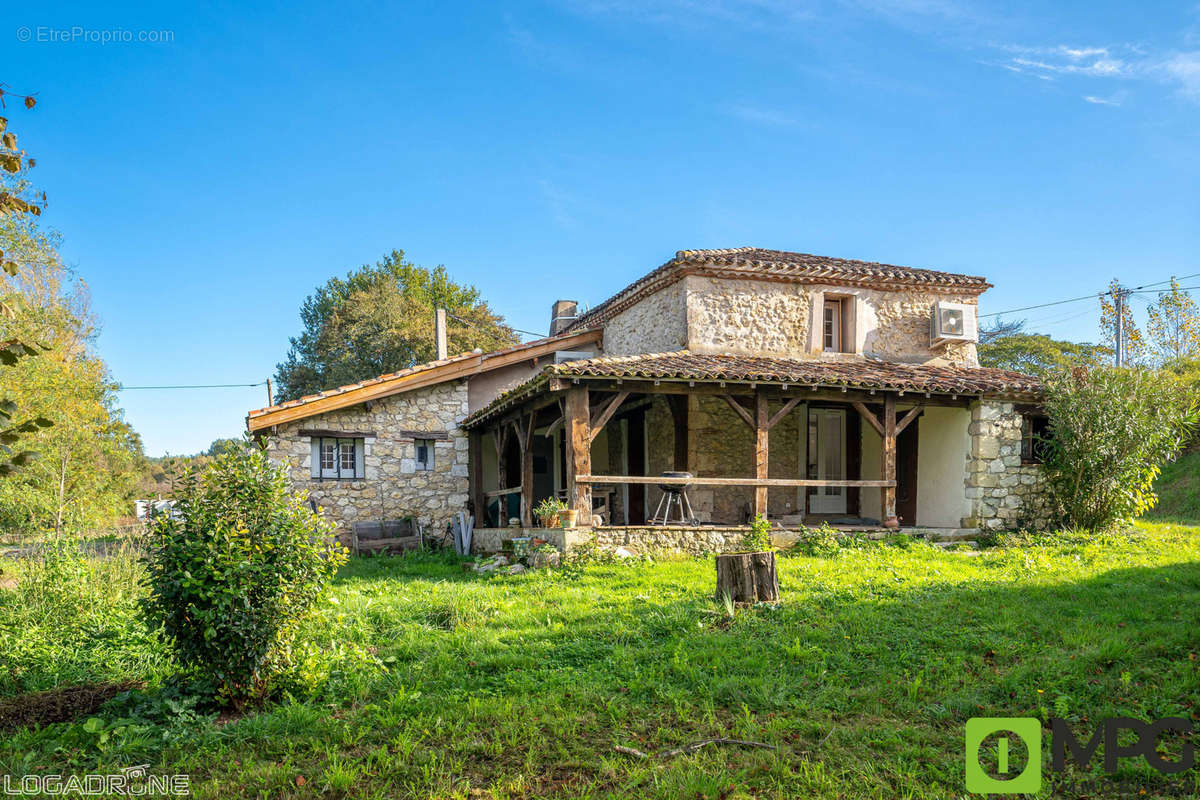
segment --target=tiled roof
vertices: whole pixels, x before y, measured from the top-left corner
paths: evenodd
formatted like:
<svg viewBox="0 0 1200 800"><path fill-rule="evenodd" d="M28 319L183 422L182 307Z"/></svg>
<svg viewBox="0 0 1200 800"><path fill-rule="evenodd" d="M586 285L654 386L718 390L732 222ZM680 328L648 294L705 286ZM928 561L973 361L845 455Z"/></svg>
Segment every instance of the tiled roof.
<svg viewBox="0 0 1200 800"><path fill-rule="evenodd" d="M631 305L648 294L672 283L690 272L711 273L717 277L750 278L785 281L794 280L827 281L831 283L863 286L936 288L977 295L991 286L983 277L902 266L758 248L744 247L728 249L681 250L669 261L641 278L582 316L573 324L573 328L592 327Z"/></svg>
<svg viewBox="0 0 1200 800"><path fill-rule="evenodd" d="M324 391L248 412L249 417L255 417L264 414L304 405L319 399L336 396L360 389L409 377L441 367L480 358L480 354L467 352L443 359L427 362L395 372L382 375L361 381L332 388Z"/></svg>
<svg viewBox="0 0 1200 800"><path fill-rule="evenodd" d="M578 330L532 341L489 353L469 352L421 364L405 369L248 412L247 420L250 431L268 426L283 415L289 421L310 415L306 407L316 414L355 404L368 396L375 399L444 380L451 380L463 377L468 374L505 366L515 359L531 358L549 353L561 347L573 346L585 341L594 341L600 339L600 331Z"/></svg>
<svg viewBox="0 0 1200 800"><path fill-rule="evenodd" d="M776 384L911 391L935 394L989 395L1036 398L1042 390L1038 378L1020 373L988 368L911 364L869 359L826 360L822 359L793 359L723 354L714 355L675 351L666 353L608 357L571 361L547 366L539 375L503 394L486 407L470 415L462 424L469 426L536 393L552 377L643 379Z"/></svg>

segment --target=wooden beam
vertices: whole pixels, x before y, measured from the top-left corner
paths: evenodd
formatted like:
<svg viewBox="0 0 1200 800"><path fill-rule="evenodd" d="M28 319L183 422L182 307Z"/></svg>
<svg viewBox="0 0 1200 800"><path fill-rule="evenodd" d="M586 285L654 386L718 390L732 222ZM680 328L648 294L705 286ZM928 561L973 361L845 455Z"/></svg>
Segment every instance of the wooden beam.
<svg viewBox="0 0 1200 800"><path fill-rule="evenodd" d="M895 410L896 398L894 394L886 393L884 399L884 410L882 446L882 457L883 479L892 484L882 488L882 507L883 523L885 527L894 529L899 527L895 506L896 490L895 486L896 476L896 414Z"/></svg>
<svg viewBox="0 0 1200 800"><path fill-rule="evenodd" d="M734 397L728 394L719 395L738 415L752 430L756 427L755 419L748 410L741 406Z"/></svg>
<svg viewBox="0 0 1200 800"><path fill-rule="evenodd" d="M486 492L484 493L486 498L492 499L518 493L521 492L521 487L518 486ZM505 527L507 523L507 519L501 521L500 527Z"/></svg>
<svg viewBox="0 0 1200 800"><path fill-rule="evenodd" d="M665 478L658 476L590 475L576 476L577 483L602 484L639 484L648 485L671 484L707 486L748 486L752 487L761 485L771 487L845 487L878 488L894 485L895 481L875 480L794 479L721 478L715 477Z"/></svg>
<svg viewBox="0 0 1200 800"><path fill-rule="evenodd" d="M301 429L297 432L299 436L320 437L349 438L377 438L377 434L372 431L348 431L321 429Z"/></svg>
<svg viewBox="0 0 1200 800"><path fill-rule="evenodd" d="M685 395L666 395L673 422L673 442L674 448L673 469L677 471L688 471L689 457L689 398Z"/></svg>
<svg viewBox="0 0 1200 800"><path fill-rule="evenodd" d="M565 419L568 500L570 507L578 512L577 525L590 525L591 503L591 493L590 484L576 482L576 475L590 474L590 419L588 389L581 386L568 389L566 395Z"/></svg>
<svg viewBox="0 0 1200 800"><path fill-rule="evenodd" d="M795 397L785 402L782 408L771 417L767 426L769 429L775 427L795 406L801 402L804 398L800 397Z"/></svg>
<svg viewBox="0 0 1200 800"><path fill-rule="evenodd" d="M472 500L473 512L477 526L484 527L485 501L483 483L482 445L482 434L473 430L469 435L469 445L468 452L470 483L470 492Z"/></svg>
<svg viewBox="0 0 1200 800"><path fill-rule="evenodd" d="M919 405L909 410L896 424L896 435L900 435L908 425L922 413L923 407Z"/></svg>
<svg viewBox="0 0 1200 800"><path fill-rule="evenodd" d="M507 466L505 457L505 453L509 432L507 426L499 426L493 430L493 439L497 456L497 488L502 489L506 489L507 479ZM501 520L502 525L507 520Z"/></svg>
<svg viewBox="0 0 1200 800"><path fill-rule="evenodd" d="M611 418L618 408L628 397L630 393L627 391L621 391L613 398L603 410L598 412L592 420L590 424L589 439L589 445Z"/></svg>
<svg viewBox="0 0 1200 800"><path fill-rule="evenodd" d="M527 528L532 527L533 487L533 434L536 417L536 412L531 412L522 428L517 429L521 451L521 503L520 514L523 526Z"/></svg>
<svg viewBox="0 0 1200 800"><path fill-rule="evenodd" d="M797 396L809 401L847 403L856 400L866 403L879 403L882 395L895 392L882 389L871 390L848 388L844 391L834 386L819 386L814 390L810 384L786 383L786 390L783 383L747 382L704 383L696 380L692 386L685 379L661 379L657 381L642 379L589 378L553 377L547 384L548 391L561 392L572 386L586 386L594 391L629 391L635 394L692 395L720 396L725 395L748 399L755 391L765 391L773 399L779 400ZM979 393L967 394L960 392L955 396L948 392L942 394L932 393L929 398L924 398L924 390L907 389L905 396L915 398L920 393L923 405L966 407L979 397Z"/></svg>
<svg viewBox="0 0 1200 800"><path fill-rule="evenodd" d="M879 421L875 414L862 402L856 400L851 403L862 418L868 422L878 435L883 436L884 432L883 426Z"/></svg>
<svg viewBox="0 0 1200 800"><path fill-rule="evenodd" d="M543 435L547 437L552 437L560 426L564 425L564 416L561 415L549 425Z"/></svg>
<svg viewBox="0 0 1200 800"><path fill-rule="evenodd" d="M756 480L761 481L768 479L769 473L769 436L768 399L766 394L761 392L756 395L756 445L755 450ZM755 489L755 514L766 517L768 512L768 486L759 484Z"/></svg>

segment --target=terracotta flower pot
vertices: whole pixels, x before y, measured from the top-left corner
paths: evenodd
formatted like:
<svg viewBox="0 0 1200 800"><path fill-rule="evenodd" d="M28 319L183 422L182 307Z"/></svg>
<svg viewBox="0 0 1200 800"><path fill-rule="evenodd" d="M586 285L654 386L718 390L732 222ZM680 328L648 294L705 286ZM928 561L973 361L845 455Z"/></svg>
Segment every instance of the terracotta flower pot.
<svg viewBox="0 0 1200 800"><path fill-rule="evenodd" d="M540 517L541 523L543 528L557 528L561 526L561 520L559 512L554 514L548 515Z"/></svg>
<svg viewBox="0 0 1200 800"><path fill-rule="evenodd" d="M562 528L575 528L577 523L578 512L576 509L569 509L562 513Z"/></svg>

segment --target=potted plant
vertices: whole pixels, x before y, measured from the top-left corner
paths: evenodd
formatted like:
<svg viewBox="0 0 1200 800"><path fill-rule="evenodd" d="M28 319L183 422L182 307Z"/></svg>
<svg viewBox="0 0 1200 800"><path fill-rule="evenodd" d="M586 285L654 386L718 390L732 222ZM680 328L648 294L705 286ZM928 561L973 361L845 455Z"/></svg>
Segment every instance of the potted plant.
<svg viewBox="0 0 1200 800"><path fill-rule="evenodd" d="M543 528L555 528L561 526L561 517L562 513L568 510L565 502L557 498L551 497L547 497L540 502L533 510L534 515L538 517Z"/></svg>
<svg viewBox="0 0 1200 800"><path fill-rule="evenodd" d="M561 512L562 528L575 528L577 524L578 510L568 508Z"/></svg>

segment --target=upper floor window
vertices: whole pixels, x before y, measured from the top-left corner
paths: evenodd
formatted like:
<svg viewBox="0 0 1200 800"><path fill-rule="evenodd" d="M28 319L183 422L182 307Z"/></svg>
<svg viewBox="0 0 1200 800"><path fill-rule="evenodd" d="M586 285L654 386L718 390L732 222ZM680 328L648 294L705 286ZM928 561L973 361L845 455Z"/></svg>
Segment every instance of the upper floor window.
<svg viewBox="0 0 1200 800"><path fill-rule="evenodd" d="M842 302L838 300L824 300L822 333L823 337L823 351L828 352L842 352Z"/></svg>
<svg viewBox="0 0 1200 800"><path fill-rule="evenodd" d="M323 479L355 479L365 477L364 462L364 438L312 437L312 477Z"/></svg>

